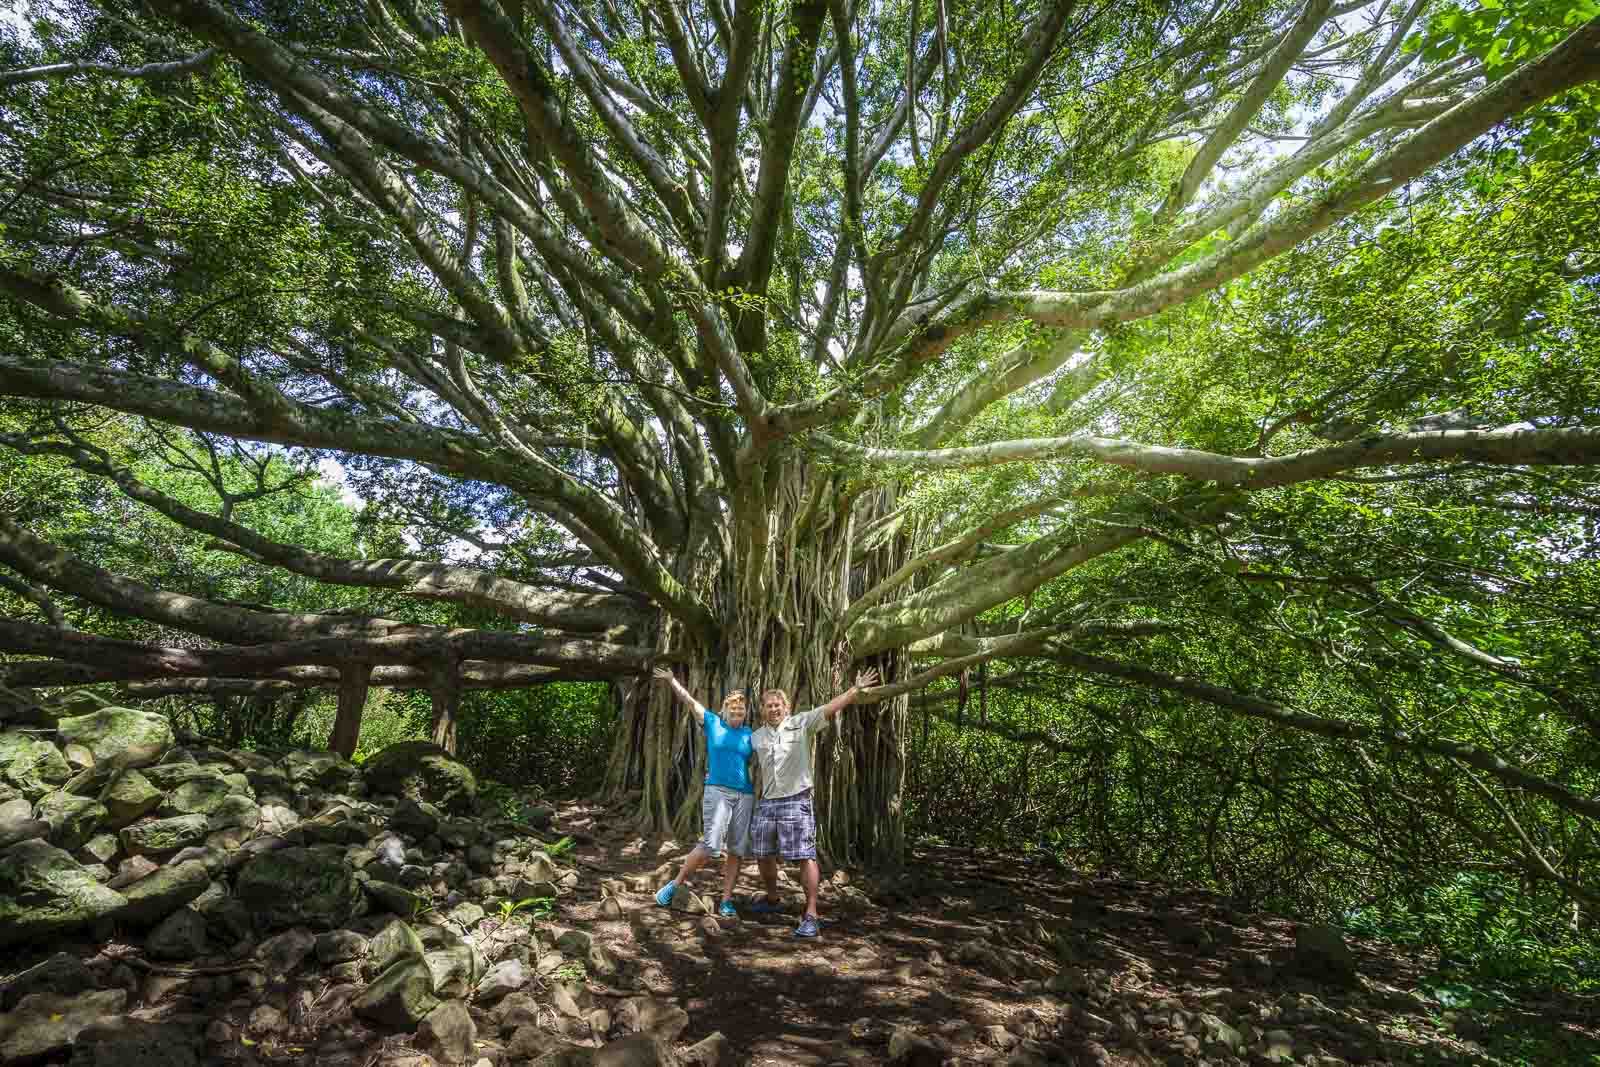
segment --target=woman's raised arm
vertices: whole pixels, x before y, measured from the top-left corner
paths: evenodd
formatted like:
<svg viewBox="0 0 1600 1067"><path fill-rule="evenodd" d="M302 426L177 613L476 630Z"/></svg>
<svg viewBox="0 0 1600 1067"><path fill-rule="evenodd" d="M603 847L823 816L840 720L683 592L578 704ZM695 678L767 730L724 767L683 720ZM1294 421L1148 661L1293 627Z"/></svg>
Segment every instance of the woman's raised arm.
<svg viewBox="0 0 1600 1067"><path fill-rule="evenodd" d="M703 718L701 713L706 706L696 699L676 678L668 668L662 667L656 667L653 671L654 678L659 682L663 681L668 682L679 697L693 712L696 723L703 726Z"/></svg>

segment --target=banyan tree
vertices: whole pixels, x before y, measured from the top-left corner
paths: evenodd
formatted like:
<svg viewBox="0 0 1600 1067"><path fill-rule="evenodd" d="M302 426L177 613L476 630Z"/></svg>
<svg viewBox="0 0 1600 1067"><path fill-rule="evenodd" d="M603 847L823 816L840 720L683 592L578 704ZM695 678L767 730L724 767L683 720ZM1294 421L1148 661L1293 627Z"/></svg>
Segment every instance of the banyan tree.
<svg viewBox="0 0 1600 1067"><path fill-rule="evenodd" d="M1482 152L1585 162L1600 65L1600 26L1543 3L1470 11L1430 0L971 3L966 0L371 0L367 3L111 0L65 4L7 29L4 55L0 381L7 447L56 456L231 551L317 581L466 605L516 625L449 629L372 615L288 613L153 588L57 549L14 517L0 516L0 561L14 590L50 589L206 639L182 650L121 644L20 617L4 631L12 686L141 679L167 685L338 684L342 711L334 748L352 749L367 685L428 687L445 743L461 686L612 678L619 721L606 782L616 797L637 791L642 828L686 830L698 807L693 734L647 671L664 662L710 700L732 685L789 689L799 706L825 699L868 664L885 679L819 748L822 838L836 861L892 861L902 850L903 754L912 694L993 660L1094 675L1346 742L1409 746L1592 819L1596 803L1466 741L1321 714L1176 669L1153 650L1167 622L1159 597L1107 588L1105 563L1211 553L1240 582L1274 567L1248 533L1265 500L1350 477L1403 478L1420 467L1526 504L1511 475L1594 466L1600 429L1570 409L1422 420L1434 395L1409 378L1364 408L1361 389L1283 390L1270 407L1209 434L1150 368L1196 339L1195 315L1288 262L1381 240L1399 211L1446 211ZM368 502L423 509L454 524L456 551L394 558L332 558L163 493L82 428L104 414L302 462L334 460ZM1496 658L1386 594L1386 618L1442 655ZM1370 374L1447 342L1410 322L1403 351L1374 344ZM1593 272L1549 230L1552 292ZM1319 305L1283 315L1283 337L1360 295L1322 287ZM1280 365L1313 358L1288 341Z"/></svg>

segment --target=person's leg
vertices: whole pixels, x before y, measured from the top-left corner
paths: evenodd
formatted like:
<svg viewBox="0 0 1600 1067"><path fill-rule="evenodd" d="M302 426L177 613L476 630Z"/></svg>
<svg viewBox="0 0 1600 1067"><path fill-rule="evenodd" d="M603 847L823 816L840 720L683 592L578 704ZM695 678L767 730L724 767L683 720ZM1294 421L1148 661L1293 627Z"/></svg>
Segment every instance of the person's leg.
<svg viewBox="0 0 1600 1067"><path fill-rule="evenodd" d="M767 901L772 904L776 904L780 902L777 885L778 863L776 856L761 856L758 861L759 870L765 886Z"/></svg>
<svg viewBox="0 0 1600 1067"><path fill-rule="evenodd" d="M723 863L722 908L732 909L733 888L738 878L744 857L750 856L753 851L752 825L754 808L753 794L741 793L736 798L727 837L725 858Z"/></svg>
<svg viewBox="0 0 1600 1067"><path fill-rule="evenodd" d="M693 874L711 858L711 854L704 843L699 843L691 851L686 858L674 882L679 885L684 885Z"/></svg>
<svg viewBox="0 0 1600 1067"><path fill-rule="evenodd" d="M801 881L805 891L806 900L804 916L818 917L818 892L820 880L820 868L816 859L805 859L800 862Z"/></svg>
<svg viewBox="0 0 1600 1067"><path fill-rule="evenodd" d="M756 805L751 825L751 850L757 860L758 868L766 890L765 901L758 901L752 905L751 910L758 913L776 910L780 902L777 887L777 858L780 847L779 832L776 816L776 802L771 800L760 800Z"/></svg>

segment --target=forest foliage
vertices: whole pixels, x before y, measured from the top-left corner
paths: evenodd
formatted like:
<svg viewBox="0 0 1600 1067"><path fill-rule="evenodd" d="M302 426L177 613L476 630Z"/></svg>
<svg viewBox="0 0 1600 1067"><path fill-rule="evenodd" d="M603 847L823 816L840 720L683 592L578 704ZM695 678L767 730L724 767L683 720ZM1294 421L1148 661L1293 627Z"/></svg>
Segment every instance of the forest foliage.
<svg viewBox="0 0 1600 1067"><path fill-rule="evenodd" d="M437 736L499 782L635 800L641 830L683 832L696 816L699 774L692 730L642 678L665 661L710 698L731 685L781 685L820 701L864 658L886 679L823 752L824 849L841 861L896 862L905 843L936 839L1196 885L1428 947L1478 979L1586 986L1600 981L1600 639L1600 6L1590 0L1054 5L394 3L364 4L39 3L0 37L0 617L56 632L198 651L328 639L390 649L405 684L366 692L368 659L306 660L325 675L191 676L210 694L160 700L204 731L243 745L329 744L342 692L356 694L358 758L396 737ZM19 624L0 663L9 678L86 661L42 656ZM468 665L439 651L458 637L498 652ZM74 585L63 558L101 570Z"/></svg>

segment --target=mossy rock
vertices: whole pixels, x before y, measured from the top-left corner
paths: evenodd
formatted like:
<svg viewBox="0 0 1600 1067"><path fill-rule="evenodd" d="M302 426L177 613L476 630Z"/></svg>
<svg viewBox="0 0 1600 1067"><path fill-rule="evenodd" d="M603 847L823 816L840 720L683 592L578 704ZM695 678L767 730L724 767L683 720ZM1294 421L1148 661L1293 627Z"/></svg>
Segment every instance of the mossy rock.
<svg viewBox="0 0 1600 1067"><path fill-rule="evenodd" d="M65 783L72 775L72 769L58 748L49 741L20 732L0 733L0 775L24 796L31 800L37 800Z"/></svg>
<svg viewBox="0 0 1600 1067"><path fill-rule="evenodd" d="M174 734L169 720L161 714L120 707L108 707L83 715L61 719L57 725L58 736L63 744L80 744L89 749L97 763L115 760L121 767L141 767L156 763L174 743Z"/></svg>
<svg viewBox="0 0 1600 1067"><path fill-rule="evenodd" d="M155 923L202 895L211 883L211 876L204 862L197 859L170 864L133 883L122 892L128 901L117 917L122 920L139 924Z"/></svg>
<svg viewBox="0 0 1600 1067"><path fill-rule="evenodd" d="M17 842L0 857L0 946L46 938L93 923L120 910L127 903L123 895L96 882L90 873L67 853L40 839Z"/></svg>
<svg viewBox="0 0 1600 1067"><path fill-rule="evenodd" d="M63 790L57 790L40 799L34 816L47 822L51 828L49 836L51 843L62 849L73 850L82 846L93 836L107 814L107 807L92 798L73 795Z"/></svg>
<svg viewBox="0 0 1600 1067"><path fill-rule="evenodd" d="M252 859L241 869L235 887L235 896L256 914L260 922L269 927L304 925L319 929L330 929L342 924L354 915L362 900L360 890L341 848L286 848L264 853Z"/></svg>
<svg viewBox="0 0 1600 1067"><path fill-rule="evenodd" d="M106 827L114 830L123 828L153 811L162 804L162 793L138 770L128 769L121 772L100 794L100 799L107 809Z"/></svg>
<svg viewBox="0 0 1600 1067"><path fill-rule="evenodd" d="M168 853L203 841L208 829L208 818L203 815L195 814L132 824L122 829L118 835L124 850L131 855Z"/></svg>
<svg viewBox="0 0 1600 1067"><path fill-rule="evenodd" d="M477 795L477 782L471 770L450 755L441 747L425 741L408 741L389 746L374 755L362 765L362 772L370 790L406 797L418 802L428 802L446 811L469 812Z"/></svg>
<svg viewBox="0 0 1600 1067"><path fill-rule="evenodd" d="M354 1013L380 1025L397 1030L410 1030L440 1003L433 991L428 967L420 960L406 959L398 962L382 973L352 1004Z"/></svg>

